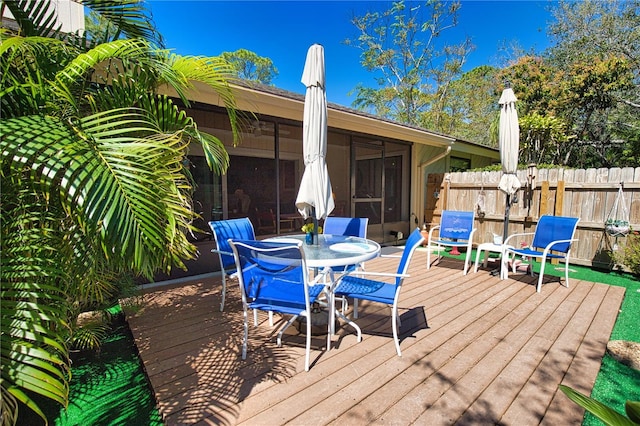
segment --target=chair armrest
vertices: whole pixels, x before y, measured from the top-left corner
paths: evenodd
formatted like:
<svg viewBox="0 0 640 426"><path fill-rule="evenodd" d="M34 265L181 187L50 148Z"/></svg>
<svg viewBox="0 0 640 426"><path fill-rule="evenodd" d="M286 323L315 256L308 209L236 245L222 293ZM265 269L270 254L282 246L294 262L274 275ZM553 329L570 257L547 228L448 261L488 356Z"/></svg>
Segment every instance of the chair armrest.
<svg viewBox="0 0 640 426"><path fill-rule="evenodd" d="M211 249L211 253L216 253L233 257L235 255L231 252L228 252L215 249Z"/></svg>
<svg viewBox="0 0 640 426"><path fill-rule="evenodd" d="M437 225L433 227L429 230L428 237L428 241L431 241L433 232L437 229L440 229L441 227L441 225Z"/></svg>

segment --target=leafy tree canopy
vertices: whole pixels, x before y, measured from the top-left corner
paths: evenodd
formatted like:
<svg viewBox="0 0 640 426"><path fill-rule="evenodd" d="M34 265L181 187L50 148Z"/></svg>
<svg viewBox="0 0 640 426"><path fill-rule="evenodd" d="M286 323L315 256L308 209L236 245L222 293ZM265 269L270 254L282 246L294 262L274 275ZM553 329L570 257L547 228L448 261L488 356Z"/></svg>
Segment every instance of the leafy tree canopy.
<svg viewBox="0 0 640 426"><path fill-rule="evenodd" d="M279 74L271 59L259 56L254 52L244 49L240 49L234 52L223 52L220 56L230 64L238 77L245 80L254 81L263 84L268 85L272 84L272 80Z"/></svg>
<svg viewBox="0 0 640 426"><path fill-rule="evenodd" d="M443 33L456 25L460 3L433 0L421 3L394 2L389 10L381 13L375 12L351 19L360 34L356 40L349 39L344 42L361 50L361 62L364 68L376 74L377 86L373 88L360 85L355 88L356 98L354 106L364 110L405 123L440 130L448 126L451 120L446 109L450 94L449 89L453 80L458 77L468 54L473 48L469 39L465 39L459 45L442 43Z"/></svg>

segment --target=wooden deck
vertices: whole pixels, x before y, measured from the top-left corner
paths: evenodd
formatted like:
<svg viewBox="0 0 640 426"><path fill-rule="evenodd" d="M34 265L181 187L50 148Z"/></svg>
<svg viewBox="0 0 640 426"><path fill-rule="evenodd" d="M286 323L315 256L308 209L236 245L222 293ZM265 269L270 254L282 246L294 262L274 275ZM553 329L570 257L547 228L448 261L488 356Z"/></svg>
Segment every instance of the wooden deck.
<svg viewBox="0 0 640 426"><path fill-rule="evenodd" d="M461 261L446 258L427 272L425 250L417 250L401 295L401 357L396 356L390 326L389 309L361 302L359 324L363 330L363 340L358 344L351 328L341 327L334 337L332 351L324 351L326 335L312 339L311 370L304 372L304 338L292 332L278 349L273 336L278 325L270 328L265 314L258 328L251 327L247 360L241 360L242 313L237 283L231 283L224 312L219 312L220 277L216 277L148 291L142 309L127 318L166 424L279 425L372 424L421 425L480 424L522 425L578 425L584 412L557 389L561 382L588 394L591 390L624 294L623 288L571 279L569 290L559 284L557 278L546 279L541 294L535 293L535 279L524 275L502 281L482 269L463 277ZM380 258L366 263L369 270L395 270L397 259Z"/></svg>

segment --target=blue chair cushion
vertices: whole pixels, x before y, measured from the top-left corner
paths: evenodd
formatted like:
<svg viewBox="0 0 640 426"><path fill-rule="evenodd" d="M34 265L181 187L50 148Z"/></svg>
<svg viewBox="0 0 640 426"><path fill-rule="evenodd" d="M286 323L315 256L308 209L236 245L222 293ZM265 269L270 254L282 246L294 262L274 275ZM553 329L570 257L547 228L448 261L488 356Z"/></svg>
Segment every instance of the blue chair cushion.
<svg viewBox="0 0 640 426"><path fill-rule="evenodd" d="M388 303L392 304L394 300L397 287L395 285L373 280L351 276L345 276L335 290L335 295L351 298L355 298L374 301L382 303Z"/></svg>
<svg viewBox="0 0 640 426"><path fill-rule="evenodd" d="M248 306L252 309L256 309L276 312L285 314L298 315L305 310L305 306L304 302L282 300L284 299L276 296L278 295L272 292L268 295L261 296L249 303ZM309 287L309 295L310 303L315 302L324 289L325 285L315 285Z"/></svg>

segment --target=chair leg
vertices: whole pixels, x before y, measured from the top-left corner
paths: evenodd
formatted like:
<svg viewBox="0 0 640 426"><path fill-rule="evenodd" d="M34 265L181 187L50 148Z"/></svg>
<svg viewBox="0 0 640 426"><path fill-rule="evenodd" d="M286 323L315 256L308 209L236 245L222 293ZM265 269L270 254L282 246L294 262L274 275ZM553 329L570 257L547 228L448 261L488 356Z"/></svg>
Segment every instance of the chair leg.
<svg viewBox="0 0 640 426"><path fill-rule="evenodd" d="M467 275L468 270L469 268L470 260L470 256L471 252L469 248L467 250L467 254L465 258L465 261L463 271L463 275Z"/></svg>
<svg viewBox="0 0 640 426"><path fill-rule="evenodd" d="M429 270L431 265L431 246L429 243L427 246L427 270Z"/></svg>
<svg viewBox="0 0 640 426"><path fill-rule="evenodd" d="M401 356L401 351L399 343L398 330L398 321L397 306L394 305L392 309L392 328L394 340L395 345L397 354L399 356Z"/></svg>
<svg viewBox="0 0 640 426"><path fill-rule="evenodd" d="M329 351L331 350L331 337L335 332L335 316L336 312L335 303L335 297L331 293L328 297L332 300L328 307L328 326L327 335L326 350Z"/></svg>
<svg viewBox="0 0 640 426"><path fill-rule="evenodd" d="M506 252L502 254L501 259L500 276L501 280L504 280L508 278L509 269L508 266L508 262L509 256Z"/></svg>
<svg viewBox="0 0 640 426"><path fill-rule="evenodd" d="M309 314L306 319L306 342L305 363L305 371L309 371L310 357L311 335L311 319Z"/></svg>
<svg viewBox="0 0 640 426"><path fill-rule="evenodd" d="M246 308L244 310L243 316L244 328L243 333L242 354L242 359L245 360L246 358L247 351L248 333L248 316Z"/></svg>
<svg viewBox="0 0 640 426"><path fill-rule="evenodd" d="M568 255L565 259L565 287L569 288L569 262Z"/></svg>
<svg viewBox="0 0 640 426"><path fill-rule="evenodd" d="M224 308L226 293L226 284L225 273L223 269L222 276L222 282L221 299L220 310L221 312L225 309Z"/></svg>
<svg viewBox="0 0 640 426"><path fill-rule="evenodd" d="M539 277L536 290L539 294L541 292L541 288L545 270L546 259L547 258L543 256L541 260L541 263Z"/></svg>
<svg viewBox="0 0 640 426"><path fill-rule="evenodd" d="M478 249L477 248L476 255L474 266L474 273L477 273L478 269L478 265L480 257L481 251L482 250Z"/></svg>

